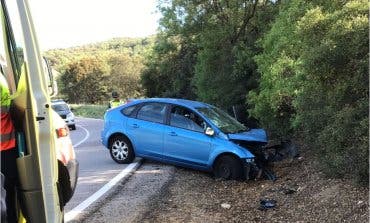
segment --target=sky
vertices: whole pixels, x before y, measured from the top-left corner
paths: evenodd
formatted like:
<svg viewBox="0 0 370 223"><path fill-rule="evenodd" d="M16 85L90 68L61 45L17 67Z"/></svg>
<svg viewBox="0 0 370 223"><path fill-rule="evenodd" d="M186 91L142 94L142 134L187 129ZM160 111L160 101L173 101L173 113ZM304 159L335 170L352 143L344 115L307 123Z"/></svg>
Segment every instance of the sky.
<svg viewBox="0 0 370 223"><path fill-rule="evenodd" d="M102 41L108 40L117 37L145 37L156 33L158 26L158 22L160 15L156 10L156 0L28 0L29 3L40 47L42 51L57 48L64 48Z"/></svg>

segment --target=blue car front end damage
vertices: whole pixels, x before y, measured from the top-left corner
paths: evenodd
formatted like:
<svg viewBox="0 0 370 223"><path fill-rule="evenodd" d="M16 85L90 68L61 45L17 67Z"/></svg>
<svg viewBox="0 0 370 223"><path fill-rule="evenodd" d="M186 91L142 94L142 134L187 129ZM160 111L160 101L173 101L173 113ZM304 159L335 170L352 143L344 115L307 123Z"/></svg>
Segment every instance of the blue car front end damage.
<svg viewBox="0 0 370 223"><path fill-rule="evenodd" d="M232 142L245 149L249 152L254 155L254 158L243 162L244 167L244 171L246 180L264 177L271 180L275 180L276 177L270 165L272 160L270 155L269 150L274 149L280 148L280 146L268 146L268 140L266 132L264 129L250 129L244 132L238 133L233 133L227 134L229 140Z"/></svg>

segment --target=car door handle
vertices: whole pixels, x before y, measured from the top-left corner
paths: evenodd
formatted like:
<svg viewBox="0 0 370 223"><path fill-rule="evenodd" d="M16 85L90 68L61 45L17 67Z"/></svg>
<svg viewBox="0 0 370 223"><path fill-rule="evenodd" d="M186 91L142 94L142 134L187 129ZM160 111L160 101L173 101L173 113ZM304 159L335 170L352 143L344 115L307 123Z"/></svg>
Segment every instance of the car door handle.
<svg viewBox="0 0 370 223"><path fill-rule="evenodd" d="M132 128L139 128L139 126L140 125L136 124L131 125L134 127Z"/></svg>
<svg viewBox="0 0 370 223"><path fill-rule="evenodd" d="M168 134L171 136L176 136L178 135L174 132L169 132Z"/></svg>

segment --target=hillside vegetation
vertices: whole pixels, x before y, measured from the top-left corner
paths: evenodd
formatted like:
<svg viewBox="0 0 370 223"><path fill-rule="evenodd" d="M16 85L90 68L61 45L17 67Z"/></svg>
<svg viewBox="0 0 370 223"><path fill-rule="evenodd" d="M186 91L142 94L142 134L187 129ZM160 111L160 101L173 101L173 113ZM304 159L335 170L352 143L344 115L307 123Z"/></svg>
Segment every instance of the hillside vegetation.
<svg viewBox="0 0 370 223"><path fill-rule="evenodd" d="M178 0L166 1L158 0L158 8L162 15L159 32L155 37L140 39L115 39L105 42L75 48L49 51L47 55L51 60L55 68L62 73L60 80L61 92L74 103L100 103L108 101L110 91L117 90L124 98L145 96L150 97L173 97L199 100L213 104L230 111L233 106L243 107L249 117L258 120L260 127L267 129L272 138L282 140L296 138L315 154L315 158L319 161L319 168L330 177L349 178L368 185L369 129L368 111L369 107L369 2L364 0L258 0L218 0L212 1L202 0L196 1Z"/></svg>
<svg viewBox="0 0 370 223"><path fill-rule="evenodd" d="M159 8L163 16L160 22L161 31L157 36L153 51L146 59L147 64L142 74L142 82L148 96L168 96L201 100L228 109L235 105L243 105L249 112L249 116L260 121L260 126L268 130L271 136L277 139L298 138L313 151L320 162L320 169L330 176L355 179L359 182L368 184L368 144L369 72L368 68L369 54L369 3L364 0L315 0L311 1L299 0L274 0L256 1L252 0L206 1L196 1L176 0L159 2Z"/></svg>
<svg viewBox="0 0 370 223"><path fill-rule="evenodd" d="M154 42L154 37L146 38L117 38L103 42L65 49L56 49L47 51L45 55L51 62L54 69L62 74L57 78L60 91L59 97L67 98L71 103L89 103L93 104L100 103L107 103L110 99L112 91L117 91L122 99L141 97L144 93L140 83L140 74L143 68L143 61L145 56L151 48Z"/></svg>

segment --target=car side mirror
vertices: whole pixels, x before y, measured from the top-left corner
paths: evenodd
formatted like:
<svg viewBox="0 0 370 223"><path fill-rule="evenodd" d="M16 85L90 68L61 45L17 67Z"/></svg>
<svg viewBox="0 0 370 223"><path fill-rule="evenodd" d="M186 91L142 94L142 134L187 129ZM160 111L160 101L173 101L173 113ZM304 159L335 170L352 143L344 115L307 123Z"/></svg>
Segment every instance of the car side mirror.
<svg viewBox="0 0 370 223"><path fill-rule="evenodd" d="M205 131L205 134L209 136L213 136L215 133L215 132L211 127L207 127Z"/></svg>

